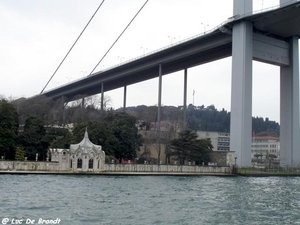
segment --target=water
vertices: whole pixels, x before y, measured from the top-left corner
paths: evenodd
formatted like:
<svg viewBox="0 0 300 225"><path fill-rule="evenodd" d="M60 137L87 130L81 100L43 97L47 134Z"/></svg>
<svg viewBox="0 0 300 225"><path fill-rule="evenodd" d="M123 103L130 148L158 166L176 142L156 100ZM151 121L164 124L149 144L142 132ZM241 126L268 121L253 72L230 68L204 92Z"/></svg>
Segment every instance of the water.
<svg viewBox="0 0 300 225"><path fill-rule="evenodd" d="M26 219L35 220L34 224L38 224L39 218L47 220L60 218L60 224L80 225L85 224L120 224L124 225L143 224L231 224L300 224L300 177L269 177L265 178L257 177L219 177L205 176L185 177L151 176L70 176L55 175L0 175L0 196L0 223L5 218L9 218L8 224L12 224L12 220L23 220L21 224L26 224Z"/></svg>

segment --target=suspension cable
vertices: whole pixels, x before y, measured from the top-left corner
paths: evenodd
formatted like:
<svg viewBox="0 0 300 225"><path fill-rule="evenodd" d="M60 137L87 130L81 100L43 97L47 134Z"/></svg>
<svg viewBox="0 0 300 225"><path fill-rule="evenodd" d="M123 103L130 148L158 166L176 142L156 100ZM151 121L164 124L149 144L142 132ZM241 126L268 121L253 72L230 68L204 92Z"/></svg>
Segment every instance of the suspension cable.
<svg viewBox="0 0 300 225"><path fill-rule="evenodd" d="M96 69L106 56L116 43L127 29L131 24L137 16L147 3L150 0L146 0L146 1L135 15L125 28L114 42L104 55L96 65L90 73L89 75L91 75L94 71Z"/></svg>
<svg viewBox="0 0 300 225"><path fill-rule="evenodd" d="M48 85L56 73L67 57L73 48L76 44L78 40L79 40L81 36L84 32L94 17L97 13L98 11L101 7L105 0L103 0L98 7L86 25L79 35L76 40L63 59L60 63L58 67L57 67L55 71L46 84L42 90L40 94L42 94L45 89Z"/></svg>

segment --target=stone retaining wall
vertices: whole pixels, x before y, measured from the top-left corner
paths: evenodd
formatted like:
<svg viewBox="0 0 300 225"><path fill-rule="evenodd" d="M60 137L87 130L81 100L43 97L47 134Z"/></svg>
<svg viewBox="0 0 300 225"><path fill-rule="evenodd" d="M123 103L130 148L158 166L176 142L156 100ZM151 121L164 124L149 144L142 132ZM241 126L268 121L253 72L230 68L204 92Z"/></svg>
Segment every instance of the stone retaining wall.
<svg viewBox="0 0 300 225"><path fill-rule="evenodd" d="M193 166L181 165L183 166L177 165L159 165L139 164L105 164L105 172L149 172L180 173L230 173L230 168L228 167L224 167L204 166Z"/></svg>
<svg viewBox="0 0 300 225"><path fill-rule="evenodd" d="M23 161L0 161L0 170L5 170L24 171L58 171L59 169L59 164L56 162L47 162Z"/></svg>
<svg viewBox="0 0 300 225"><path fill-rule="evenodd" d="M230 174L230 167L205 166L171 165L132 164L105 164L105 170L102 172L131 173L135 172L140 173L205 173L211 173ZM52 162L18 161L0 161L0 170L5 171L31 171L60 172L67 172L74 173L81 172L76 170L74 171L68 170L64 170L60 169L58 162ZM96 172L88 171L94 173L99 173L99 171Z"/></svg>

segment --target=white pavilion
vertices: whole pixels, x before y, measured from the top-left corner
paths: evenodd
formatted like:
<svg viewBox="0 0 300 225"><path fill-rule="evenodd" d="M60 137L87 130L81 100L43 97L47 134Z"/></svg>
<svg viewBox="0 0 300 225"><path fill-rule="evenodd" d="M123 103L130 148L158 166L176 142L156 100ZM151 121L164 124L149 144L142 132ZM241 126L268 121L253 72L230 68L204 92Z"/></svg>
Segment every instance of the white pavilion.
<svg viewBox="0 0 300 225"><path fill-rule="evenodd" d="M105 167L105 153L102 149L102 146L93 144L89 139L87 131L85 131L84 138L80 143L76 144L71 144L69 149L61 149L53 148L49 151L52 162L59 162L59 170L66 171L71 171L78 172L82 171L87 172L99 172L104 171Z"/></svg>

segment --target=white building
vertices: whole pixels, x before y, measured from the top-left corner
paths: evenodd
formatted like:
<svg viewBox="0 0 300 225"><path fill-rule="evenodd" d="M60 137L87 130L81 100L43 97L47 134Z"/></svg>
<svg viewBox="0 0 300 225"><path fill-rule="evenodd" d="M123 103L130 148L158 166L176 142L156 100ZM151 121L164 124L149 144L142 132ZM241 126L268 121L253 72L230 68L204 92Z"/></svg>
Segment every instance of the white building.
<svg viewBox="0 0 300 225"><path fill-rule="evenodd" d="M86 131L83 139L80 143L76 144L71 144L69 149L50 149L51 161L59 163L59 170L79 171L84 171L97 172L104 171L105 167L105 153L100 145L96 145L92 143L89 139L87 131Z"/></svg>
<svg viewBox="0 0 300 225"><path fill-rule="evenodd" d="M198 134L199 139L205 139L210 140L213 146L213 151L230 151L230 133L224 132L220 132L202 131L197 131L197 136Z"/></svg>
<svg viewBox="0 0 300 225"><path fill-rule="evenodd" d="M252 159L266 159L266 156L269 155L273 155L277 157L279 160L280 152L280 139L279 137L265 136L255 136L253 137L252 138L252 148L251 155Z"/></svg>
<svg viewBox="0 0 300 225"><path fill-rule="evenodd" d="M252 137L252 142L251 155L252 159L266 159L267 154L268 155L273 155L277 157L278 160L280 157L280 139L279 137L267 136L254 136L256 137ZM222 132L201 131L197 131L198 137L201 139L205 139L210 140L213 146L213 151L230 151L230 133Z"/></svg>

